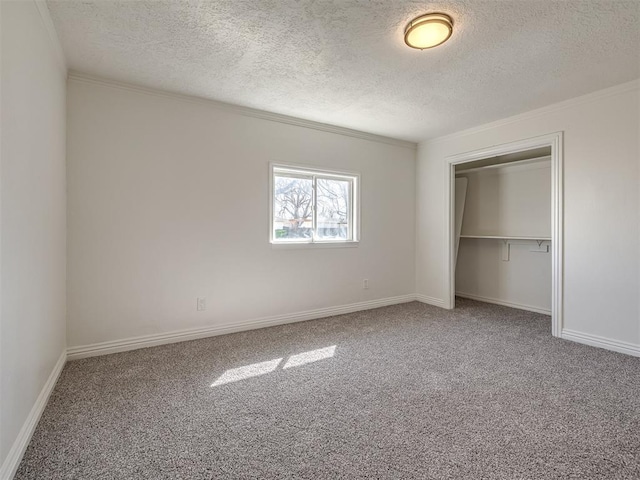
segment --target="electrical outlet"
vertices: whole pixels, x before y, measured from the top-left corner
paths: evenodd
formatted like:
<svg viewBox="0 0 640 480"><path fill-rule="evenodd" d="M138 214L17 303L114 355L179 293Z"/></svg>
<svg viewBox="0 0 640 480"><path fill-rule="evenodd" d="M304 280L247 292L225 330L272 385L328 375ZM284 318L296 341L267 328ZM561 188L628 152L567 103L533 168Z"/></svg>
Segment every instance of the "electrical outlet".
<svg viewBox="0 0 640 480"><path fill-rule="evenodd" d="M197 311L205 311L206 309L206 299L204 298L197 298Z"/></svg>
<svg viewBox="0 0 640 480"><path fill-rule="evenodd" d="M363 289L369 289L369 281L368 279L364 279L363 282Z"/></svg>

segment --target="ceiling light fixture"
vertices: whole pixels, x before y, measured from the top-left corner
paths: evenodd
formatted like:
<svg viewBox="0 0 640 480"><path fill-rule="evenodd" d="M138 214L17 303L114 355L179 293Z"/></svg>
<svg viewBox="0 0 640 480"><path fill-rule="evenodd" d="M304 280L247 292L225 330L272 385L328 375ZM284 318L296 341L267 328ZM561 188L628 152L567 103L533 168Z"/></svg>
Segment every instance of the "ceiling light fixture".
<svg viewBox="0 0 640 480"><path fill-rule="evenodd" d="M412 20L406 27L404 37L405 43L410 47L421 50L435 47L445 42L452 35L453 21L448 15L440 13L430 13L418 17Z"/></svg>

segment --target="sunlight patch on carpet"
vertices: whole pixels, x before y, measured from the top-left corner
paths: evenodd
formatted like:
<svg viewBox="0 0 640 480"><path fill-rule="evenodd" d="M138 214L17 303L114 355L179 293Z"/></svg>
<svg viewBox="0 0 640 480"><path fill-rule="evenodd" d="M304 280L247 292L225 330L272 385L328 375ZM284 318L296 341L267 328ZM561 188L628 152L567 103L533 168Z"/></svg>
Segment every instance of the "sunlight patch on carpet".
<svg viewBox="0 0 640 480"><path fill-rule="evenodd" d="M333 357L335 353L336 345L309 351L290 356L283 368L286 369L303 365L325 359Z"/></svg>
<svg viewBox="0 0 640 480"><path fill-rule="evenodd" d="M252 364L227 370L210 386L213 387L246 379L266 374L275 370L282 361L282 358L279 358L271 360Z"/></svg>
<svg viewBox="0 0 640 480"><path fill-rule="evenodd" d="M271 360L252 364L227 370L210 386L214 387L235 382L259 376L275 371L282 362L284 358L278 358ZM333 357L335 353L336 345L304 352L290 356L282 368L283 370L308 364Z"/></svg>

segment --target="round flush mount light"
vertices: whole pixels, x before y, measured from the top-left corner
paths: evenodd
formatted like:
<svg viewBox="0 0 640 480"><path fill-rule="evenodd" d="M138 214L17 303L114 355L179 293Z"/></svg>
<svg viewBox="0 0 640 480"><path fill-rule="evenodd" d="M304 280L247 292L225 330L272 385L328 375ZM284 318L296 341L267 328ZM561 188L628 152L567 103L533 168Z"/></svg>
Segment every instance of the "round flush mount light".
<svg viewBox="0 0 640 480"><path fill-rule="evenodd" d="M406 27L404 37L405 43L410 47L421 50L435 47L445 42L452 35L453 21L448 15L441 13L430 13L418 17L412 20Z"/></svg>

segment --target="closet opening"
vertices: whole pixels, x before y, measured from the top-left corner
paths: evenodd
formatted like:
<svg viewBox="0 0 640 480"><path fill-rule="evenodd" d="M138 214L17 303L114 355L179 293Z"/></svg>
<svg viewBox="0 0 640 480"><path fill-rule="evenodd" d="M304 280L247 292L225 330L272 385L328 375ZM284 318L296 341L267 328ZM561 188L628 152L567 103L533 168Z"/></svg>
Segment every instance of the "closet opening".
<svg viewBox="0 0 640 480"><path fill-rule="evenodd" d="M544 136L448 157L446 172L448 223L446 249L448 263L445 270L448 308L455 308L456 296L547 314L552 317L552 335L560 337L562 330L562 133Z"/></svg>

